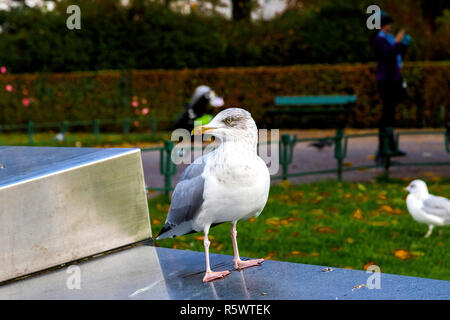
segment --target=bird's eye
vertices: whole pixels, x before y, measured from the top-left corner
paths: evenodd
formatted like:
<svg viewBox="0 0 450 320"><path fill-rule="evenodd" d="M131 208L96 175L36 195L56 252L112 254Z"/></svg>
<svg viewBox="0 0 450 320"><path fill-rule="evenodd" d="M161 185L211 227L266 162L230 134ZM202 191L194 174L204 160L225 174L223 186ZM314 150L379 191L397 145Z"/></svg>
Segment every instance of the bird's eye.
<svg viewBox="0 0 450 320"><path fill-rule="evenodd" d="M233 121L231 117L227 117L229 118L225 118L227 119L225 120L227 124L231 124Z"/></svg>

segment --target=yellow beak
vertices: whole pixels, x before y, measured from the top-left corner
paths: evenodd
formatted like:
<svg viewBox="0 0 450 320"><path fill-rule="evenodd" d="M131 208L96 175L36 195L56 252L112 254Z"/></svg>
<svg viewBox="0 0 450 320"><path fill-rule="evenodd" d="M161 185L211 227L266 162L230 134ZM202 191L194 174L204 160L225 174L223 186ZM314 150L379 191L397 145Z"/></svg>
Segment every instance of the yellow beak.
<svg viewBox="0 0 450 320"><path fill-rule="evenodd" d="M214 127L203 126L199 126L197 127L196 127L192 130L191 135L197 135L202 134L207 131L210 130L217 129Z"/></svg>

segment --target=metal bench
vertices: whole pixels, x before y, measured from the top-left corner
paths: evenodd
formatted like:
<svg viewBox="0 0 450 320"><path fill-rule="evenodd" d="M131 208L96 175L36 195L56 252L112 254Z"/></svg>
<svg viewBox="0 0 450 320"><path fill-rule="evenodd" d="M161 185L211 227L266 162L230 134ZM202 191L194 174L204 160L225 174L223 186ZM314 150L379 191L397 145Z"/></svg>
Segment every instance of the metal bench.
<svg viewBox="0 0 450 320"><path fill-rule="evenodd" d="M279 114L298 114L296 115L323 114L328 115L345 114L345 119L343 125L344 127L347 122L350 109L349 107L357 101L357 95L323 95L319 96L275 96L274 103L275 108L267 110L266 114L269 118L271 123L273 123L273 116Z"/></svg>

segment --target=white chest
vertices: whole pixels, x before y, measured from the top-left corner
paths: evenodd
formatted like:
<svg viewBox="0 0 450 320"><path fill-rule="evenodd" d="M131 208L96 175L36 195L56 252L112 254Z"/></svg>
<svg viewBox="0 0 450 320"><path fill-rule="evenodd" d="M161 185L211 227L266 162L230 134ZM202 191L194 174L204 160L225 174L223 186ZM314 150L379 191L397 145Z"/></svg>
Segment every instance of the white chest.
<svg viewBox="0 0 450 320"><path fill-rule="evenodd" d="M224 159L215 159L206 165L204 175L205 180L204 195L204 202L199 214L195 220L195 224L200 225L245 219L259 214L263 209L267 201L270 185L270 177L269 172L263 160L256 156L251 158L235 156Z"/></svg>

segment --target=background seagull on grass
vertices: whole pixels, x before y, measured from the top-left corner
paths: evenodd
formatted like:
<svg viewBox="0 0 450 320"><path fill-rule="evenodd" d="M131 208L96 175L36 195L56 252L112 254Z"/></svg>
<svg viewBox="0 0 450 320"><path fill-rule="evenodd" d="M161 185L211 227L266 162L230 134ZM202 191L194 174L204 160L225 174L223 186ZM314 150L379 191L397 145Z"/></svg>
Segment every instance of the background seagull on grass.
<svg viewBox="0 0 450 320"><path fill-rule="evenodd" d="M443 226L450 225L450 201L446 198L429 194L427 186L425 182L421 180L413 180L406 189L410 193L407 198L406 202L408 210L415 220L420 223L427 224L429 227L428 231L425 236L426 239L431 235L432 231L435 226Z"/></svg>
<svg viewBox="0 0 450 320"><path fill-rule="evenodd" d="M205 233L204 242L206 261L206 273L202 281L207 282L222 278L228 275L230 271L223 271L213 272L210 267L208 234L211 227L226 222L232 222L231 233L234 252L234 267L238 270L262 264L265 259L257 259L244 261L240 259L236 237L236 225L239 220L251 218L259 215L263 209L267 201L270 185L270 177L268 169L265 163L257 154L258 133L256 125L249 112L239 108L230 108L222 111L207 125L195 128L192 133L197 134L207 133L220 139L221 143L217 149L195 160L183 173L173 193L170 209L164 226L158 235L157 240L201 231Z"/></svg>

